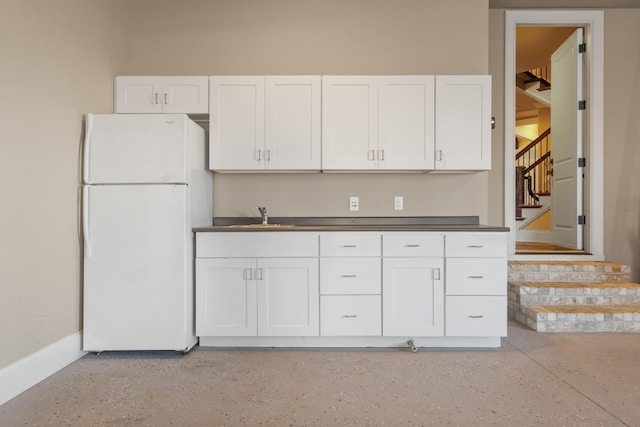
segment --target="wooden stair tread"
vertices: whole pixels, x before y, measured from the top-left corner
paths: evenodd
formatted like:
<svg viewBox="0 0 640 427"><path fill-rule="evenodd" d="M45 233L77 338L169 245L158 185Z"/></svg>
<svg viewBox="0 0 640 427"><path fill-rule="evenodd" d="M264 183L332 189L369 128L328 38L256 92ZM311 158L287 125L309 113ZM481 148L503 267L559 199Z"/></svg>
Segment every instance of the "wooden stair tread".
<svg viewBox="0 0 640 427"><path fill-rule="evenodd" d="M542 260L528 261L530 260L511 260L507 262L510 265L579 265L610 266L627 267L626 265L619 263L615 262L601 261L564 261Z"/></svg>
<svg viewBox="0 0 640 427"><path fill-rule="evenodd" d="M529 205L519 204L518 207L521 208L526 209L530 208L534 209L533 208L537 209L538 208L542 208L542 205Z"/></svg>
<svg viewBox="0 0 640 427"><path fill-rule="evenodd" d="M640 288L640 284L629 282L544 282L522 281L510 281L507 283L514 286L523 287L548 288Z"/></svg>
<svg viewBox="0 0 640 427"><path fill-rule="evenodd" d="M542 313L640 313L640 305L627 305L611 306L589 305L524 305L523 307Z"/></svg>

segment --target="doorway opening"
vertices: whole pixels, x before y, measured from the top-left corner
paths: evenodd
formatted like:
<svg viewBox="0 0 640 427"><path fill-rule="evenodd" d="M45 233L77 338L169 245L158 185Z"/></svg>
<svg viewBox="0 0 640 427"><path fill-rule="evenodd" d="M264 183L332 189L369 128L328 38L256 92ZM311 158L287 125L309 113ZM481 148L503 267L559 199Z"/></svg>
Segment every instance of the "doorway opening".
<svg viewBox="0 0 640 427"><path fill-rule="evenodd" d="M570 259L603 260L602 153L603 11L555 11L531 10L527 11L507 11L505 31L505 142L505 223L511 230L509 237L509 255L511 259ZM565 90L573 85L565 77L579 71L572 70L569 74L559 72L574 48L566 49L567 38L573 43L586 44L586 51L573 60L574 68L582 72L583 82L578 75L572 90ZM536 47L543 52L518 50L517 43L525 42L527 37L541 39L544 34L558 41ZM543 85L551 85L556 112L542 92L549 90ZM561 142L566 140L573 141L568 152ZM549 70L555 59L556 80ZM575 109L561 108L558 105L575 105ZM571 114L562 116L556 113L572 110ZM514 166L517 153L523 160ZM533 95L523 93L533 87ZM585 48L575 44L575 50ZM537 55L546 59L531 59ZM578 105L578 101L587 101L582 105ZM551 139L555 142L553 151ZM557 51L565 45L565 50Z"/></svg>
<svg viewBox="0 0 640 427"><path fill-rule="evenodd" d="M584 61L583 27L566 27L556 26L516 25L515 132L515 221L516 254L562 253L584 254L582 230L583 226L578 220L583 211L582 198L582 172L577 160L583 152L584 133L582 128L584 111L579 109L578 102L583 99Z"/></svg>

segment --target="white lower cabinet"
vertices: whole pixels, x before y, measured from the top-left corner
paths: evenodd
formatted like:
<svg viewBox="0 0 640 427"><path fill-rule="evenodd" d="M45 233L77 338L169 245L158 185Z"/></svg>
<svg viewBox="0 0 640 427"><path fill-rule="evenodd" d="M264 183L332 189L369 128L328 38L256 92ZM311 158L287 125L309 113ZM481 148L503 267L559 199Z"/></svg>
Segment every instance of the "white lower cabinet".
<svg viewBox="0 0 640 427"><path fill-rule="evenodd" d="M319 332L319 306L318 235L311 233L196 233L196 335L201 336L317 336Z"/></svg>
<svg viewBox="0 0 640 427"><path fill-rule="evenodd" d="M507 332L507 296L446 296L446 336L463 336L467 337L488 336L506 336Z"/></svg>
<svg viewBox="0 0 640 427"><path fill-rule="evenodd" d="M200 258L196 260L196 336L257 336L257 282L251 278L256 265L256 260L243 258L225 259Z"/></svg>
<svg viewBox="0 0 640 427"><path fill-rule="evenodd" d="M442 258L383 258L383 305L383 336L442 336L444 332L444 278L442 274L444 263Z"/></svg>
<svg viewBox="0 0 640 427"><path fill-rule="evenodd" d="M446 298L445 335L455 337L460 336L464 337L507 336L507 274L506 237L505 233L457 233L446 236Z"/></svg>
<svg viewBox="0 0 640 427"><path fill-rule="evenodd" d="M196 335L202 336L315 336L319 334L318 285L318 258L275 258L263 259L241 258L228 259L197 259L196 264Z"/></svg>
<svg viewBox="0 0 640 427"><path fill-rule="evenodd" d="M381 336L381 299L380 295L323 295L321 298L321 336Z"/></svg>
<svg viewBox="0 0 640 427"><path fill-rule="evenodd" d="M417 340L419 346L500 346L500 336L507 336L507 277L506 234L486 232L364 232L244 232L196 233L196 334L211 345L215 345L388 346L402 345L409 339Z"/></svg>

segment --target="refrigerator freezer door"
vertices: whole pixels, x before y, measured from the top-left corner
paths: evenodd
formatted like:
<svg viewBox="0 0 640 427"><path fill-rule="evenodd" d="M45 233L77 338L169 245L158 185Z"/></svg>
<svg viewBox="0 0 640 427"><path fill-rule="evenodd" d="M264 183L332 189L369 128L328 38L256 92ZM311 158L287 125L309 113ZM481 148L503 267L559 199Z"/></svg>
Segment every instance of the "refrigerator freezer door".
<svg viewBox="0 0 640 427"><path fill-rule="evenodd" d="M190 279L190 232L187 228L187 185L102 185L86 187L84 282L84 338L83 347L85 351L122 350L186 350L194 344L192 313L193 286Z"/></svg>
<svg viewBox="0 0 640 427"><path fill-rule="evenodd" d="M167 115L87 114L84 150L84 182L90 184L131 183L187 183L187 128L188 118L184 115L171 114Z"/></svg>

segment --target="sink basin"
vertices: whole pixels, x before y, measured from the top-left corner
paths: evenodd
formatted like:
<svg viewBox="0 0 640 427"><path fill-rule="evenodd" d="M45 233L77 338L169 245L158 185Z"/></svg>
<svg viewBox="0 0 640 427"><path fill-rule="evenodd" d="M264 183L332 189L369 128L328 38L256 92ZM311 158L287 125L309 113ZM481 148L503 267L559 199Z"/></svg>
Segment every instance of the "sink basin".
<svg viewBox="0 0 640 427"><path fill-rule="evenodd" d="M255 229L259 230L262 229L262 230L267 229L274 229L291 228L295 227L295 225L283 224L243 224L239 225L232 225L228 227L232 228Z"/></svg>

